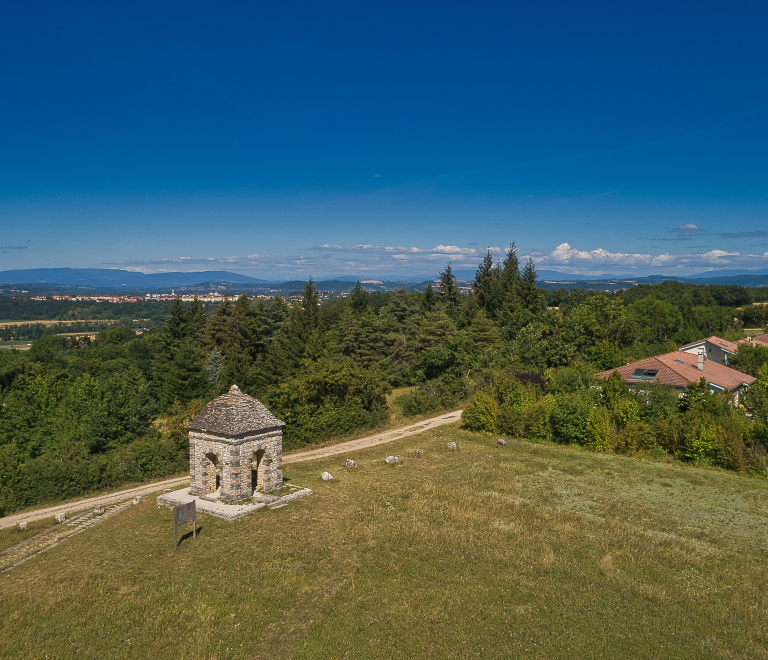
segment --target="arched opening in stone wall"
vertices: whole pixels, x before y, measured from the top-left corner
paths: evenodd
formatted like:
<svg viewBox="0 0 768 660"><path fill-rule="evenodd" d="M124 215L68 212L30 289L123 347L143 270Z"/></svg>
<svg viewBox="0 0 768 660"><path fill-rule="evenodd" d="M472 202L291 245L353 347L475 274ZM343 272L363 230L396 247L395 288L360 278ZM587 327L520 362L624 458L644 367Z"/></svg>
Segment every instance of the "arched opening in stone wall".
<svg viewBox="0 0 768 660"><path fill-rule="evenodd" d="M217 456L211 452L206 454L203 460L203 479L207 493L214 493L220 488L221 482L221 474Z"/></svg>
<svg viewBox="0 0 768 660"><path fill-rule="evenodd" d="M259 483L259 467L263 458L265 453L264 449L260 449L253 453L251 468L251 491L255 492L260 484Z"/></svg>

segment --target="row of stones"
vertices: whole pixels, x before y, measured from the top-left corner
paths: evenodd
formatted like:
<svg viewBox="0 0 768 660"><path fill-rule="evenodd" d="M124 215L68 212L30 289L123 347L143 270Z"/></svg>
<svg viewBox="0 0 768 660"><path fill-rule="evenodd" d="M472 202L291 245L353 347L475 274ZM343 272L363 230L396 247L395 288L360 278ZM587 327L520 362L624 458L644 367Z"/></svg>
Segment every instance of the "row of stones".
<svg viewBox="0 0 768 660"><path fill-rule="evenodd" d="M385 458L385 462L389 464L398 464L400 460L398 456L389 455ZM353 468L358 468L358 463L352 459L346 459L346 467ZM332 475L329 472L325 471L320 475L323 480L328 481L333 479ZM449 442L446 446L449 450L454 451L458 449L457 442ZM416 458L421 457L421 449L416 449L413 453ZM506 441L499 439L498 444L502 444L506 445Z"/></svg>
<svg viewBox="0 0 768 660"><path fill-rule="evenodd" d="M67 521L66 513L63 512L54 514L54 519L56 523L63 523ZM105 511L105 506L101 504L94 506L92 513L98 515L103 515ZM18 529L22 531L26 530L28 526L28 521L22 521L18 523ZM137 496L132 499L132 504L139 504L142 500L142 496ZM83 516L80 516L73 520L78 520ZM76 524L73 522L68 523L69 525Z"/></svg>

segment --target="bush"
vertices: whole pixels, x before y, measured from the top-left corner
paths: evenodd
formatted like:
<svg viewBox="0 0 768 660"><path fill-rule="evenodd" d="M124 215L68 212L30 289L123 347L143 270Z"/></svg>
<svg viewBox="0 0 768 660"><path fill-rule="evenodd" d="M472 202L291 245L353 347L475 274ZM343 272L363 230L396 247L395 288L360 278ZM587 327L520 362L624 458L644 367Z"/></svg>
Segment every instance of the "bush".
<svg viewBox="0 0 768 660"><path fill-rule="evenodd" d="M407 416L417 416L440 410L451 408L456 405L466 394L466 390L463 384L455 379L447 377L442 377L437 379L423 383L414 390L398 397L392 404L401 409L402 413Z"/></svg>
<svg viewBox="0 0 768 660"><path fill-rule="evenodd" d="M566 444L573 443L581 444L585 441L587 430L587 425L592 407L590 402L587 398L576 393L560 394L555 399L551 420L555 439Z"/></svg>
<svg viewBox="0 0 768 660"><path fill-rule="evenodd" d="M642 450L655 448L654 439L649 425L638 421L630 421L616 435L616 439L614 447L615 451L622 453L633 453ZM666 453L662 448L660 452Z"/></svg>
<svg viewBox="0 0 768 660"><path fill-rule="evenodd" d="M488 434L494 434L498 432L497 423L497 405L495 400L488 394L482 391L478 391L473 397L462 413L462 420L463 424L466 428Z"/></svg>
<svg viewBox="0 0 768 660"><path fill-rule="evenodd" d="M601 407L595 407L589 413L584 436L583 441L584 446L593 451L603 452L608 450L610 446L611 436L611 429L610 417L607 410Z"/></svg>
<svg viewBox="0 0 768 660"><path fill-rule="evenodd" d="M537 441L552 441L553 437L552 422L552 417L555 404L554 396L548 395L542 398L526 409L522 416L523 434L525 438Z"/></svg>

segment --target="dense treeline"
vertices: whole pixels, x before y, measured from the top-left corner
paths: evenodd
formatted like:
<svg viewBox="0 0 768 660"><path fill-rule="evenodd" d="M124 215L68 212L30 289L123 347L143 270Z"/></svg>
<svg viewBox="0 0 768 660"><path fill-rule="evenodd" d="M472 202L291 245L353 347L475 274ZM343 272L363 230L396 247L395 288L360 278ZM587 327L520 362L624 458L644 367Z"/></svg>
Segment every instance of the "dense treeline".
<svg viewBox="0 0 768 660"><path fill-rule="evenodd" d="M111 324L111 321L79 321L70 323L27 323L4 325L0 325L0 340L4 341L17 340L35 340L45 335L49 335L98 332Z"/></svg>
<svg viewBox="0 0 768 660"><path fill-rule="evenodd" d="M461 294L449 263L433 289L368 294L358 283L351 295L319 304L313 281L306 283L301 303L290 306L278 296L270 300L228 299L207 311L200 302L173 301L163 326L137 336L133 327L116 325L100 332L94 343L60 336L43 336L26 352L0 352L0 509L5 512L41 501L77 495L89 490L179 472L188 464L185 423L207 402L234 384L262 401L287 423L284 438L286 449L377 426L389 419L388 393L400 387L391 405L407 416L427 414L468 402L465 424L482 431L582 444L596 450L647 451L737 469L764 470L768 357L756 346L736 357L761 380L746 399L753 416L697 385L680 400L673 391L650 389L641 396L629 392L620 381L597 384L592 374L640 357L676 348L680 343L715 333L736 336L742 330L735 299L708 290L698 293L672 283L649 288L644 295L570 295L549 309L532 261L521 266L513 243L503 262L495 264L489 251L479 266L469 295Z"/></svg>
<svg viewBox="0 0 768 660"><path fill-rule="evenodd" d="M141 320L143 325L161 325L168 315L172 302L162 300L154 301L140 300L136 302L126 302L118 303L93 301L55 300L51 298L44 300L35 300L30 297L0 296L0 324L7 322L54 320L62 321L83 320L118 320L130 322L134 320Z"/></svg>

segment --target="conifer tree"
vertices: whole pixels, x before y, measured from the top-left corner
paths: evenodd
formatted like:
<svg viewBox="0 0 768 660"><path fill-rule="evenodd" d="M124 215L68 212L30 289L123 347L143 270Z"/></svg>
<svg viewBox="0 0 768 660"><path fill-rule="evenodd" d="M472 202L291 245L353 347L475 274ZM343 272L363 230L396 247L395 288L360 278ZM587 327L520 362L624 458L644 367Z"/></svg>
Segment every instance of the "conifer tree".
<svg viewBox="0 0 768 660"><path fill-rule="evenodd" d="M495 308L501 304L501 288L500 284L501 278L501 270L499 266L494 266L492 253L489 247L477 269L475 279L472 285L472 291L477 296L477 300L480 307L490 314L495 313Z"/></svg>
<svg viewBox="0 0 768 660"><path fill-rule="evenodd" d="M166 410L176 402L185 405L194 399L206 397L210 387L203 363L202 356L194 349L189 341L185 341L174 351L173 358L167 365L163 375L161 390L161 399L163 406Z"/></svg>
<svg viewBox="0 0 768 660"><path fill-rule="evenodd" d="M369 294L361 285L360 281L358 280L350 296L350 306L353 312L360 314L368 309L369 299Z"/></svg>
<svg viewBox="0 0 768 660"><path fill-rule="evenodd" d="M187 335L187 314L185 310L180 296L176 296L173 301L168 319L167 318L165 329L172 340L179 341Z"/></svg>
<svg viewBox="0 0 768 660"><path fill-rule="evenodd" d="M449 262L444 271L440 272L440 292L443 299L451 306L458 305L460 293L458 286L456 284L456 279L452 272L451 263Z"/></svg>
<svg viewBox="0 0 768 660"><path fill-rule="evenodd" d="M543 311L544 305L544 298L542 292L536 287L537 275L533 260L529 257L524 268L521 279L520 291L521 306L536 316Z"/></svg>
<svg viewBox="0 0 768 660"><path fill-rule="evenodd" d="M425 311L430 311L433 309L435 302L435 296L433 288L431 282L428 282L425 288L424 295L422 302L422 309Z"/></svg>
<svg viewBox="0 0 768 660"><path fill-rule="evenodd" d="M190 305L187 314L188 333L190 337L194 338L201 342L204 337L206 324L207 324L207 315L203 305L196 295L193 301Z"/></svg>
<svg viewBox="0 0 768 660"><path fill-rule="evenodd" d="M518 249L514 240L510 245L502 265L501 274L502 284L505 296L505 300L510 296L516 297L520 286L521 279L519 269Z"/></svg>

